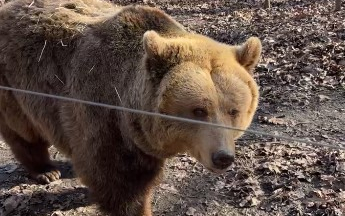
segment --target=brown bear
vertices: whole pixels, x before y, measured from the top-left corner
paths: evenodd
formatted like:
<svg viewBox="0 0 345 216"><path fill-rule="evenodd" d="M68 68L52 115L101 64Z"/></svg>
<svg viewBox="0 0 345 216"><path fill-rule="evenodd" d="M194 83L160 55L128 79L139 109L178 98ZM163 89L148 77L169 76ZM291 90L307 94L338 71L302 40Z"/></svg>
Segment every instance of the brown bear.
<svg viewBox="0 0 345 216"><path fill-rule="evenodd" d="M229 46L202 35L186 31L184 27L159 9L141 6L127 6L121 8L101 0L14 0L0 8L0 85L21 89L86 100L220 124L245 129L250 125L258 104L258 86L251 75L261 56L261 42L257 37L251 37L242 45ZM70 157L76 173L90 190L92 196L104 212L119 216L151 216L151 192L161 173L166 159L179 153L188 152L212 172L224 172L234 160L235 150L235 141L243 132L221 129L208 126L121 111L10 91L0 90L0 131L16 157L34 178L46 184L59 178L60 173L50 160L48 146L53 145Z"/></svg>

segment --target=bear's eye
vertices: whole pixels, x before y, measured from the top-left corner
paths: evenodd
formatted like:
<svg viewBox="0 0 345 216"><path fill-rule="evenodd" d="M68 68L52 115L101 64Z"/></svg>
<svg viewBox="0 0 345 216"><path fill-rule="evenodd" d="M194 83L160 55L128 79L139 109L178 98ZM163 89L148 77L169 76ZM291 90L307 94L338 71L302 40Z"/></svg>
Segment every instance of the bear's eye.
<svg viewBox="0 0 345 216"><path fill-rule="evenodd" d="M197 108L193 110L193 114L197 117L199 118L203 118L208 116L208 113L206 109L202 108Z"/></svg>
<svg viewBox="0 0 345 216"><path fill-rule="evenodd" d="M239 111L235 109L230 110L228 113L230 116L234 116L234 117L238 115Z"/></svg>

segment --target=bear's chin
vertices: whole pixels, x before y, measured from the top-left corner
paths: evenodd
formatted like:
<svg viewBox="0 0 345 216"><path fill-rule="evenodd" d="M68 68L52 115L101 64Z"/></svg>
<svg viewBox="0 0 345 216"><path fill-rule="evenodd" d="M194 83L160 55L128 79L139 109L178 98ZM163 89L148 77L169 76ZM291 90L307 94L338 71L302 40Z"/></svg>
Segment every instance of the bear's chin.
<svg viewBox="0 0 345 216"><path fill-rule="evenodd" d="M224 169L211 168L209 167L203 166L211 173L217 175L221 175L227 172L229 168L230 167L228 167Z"/></svg>

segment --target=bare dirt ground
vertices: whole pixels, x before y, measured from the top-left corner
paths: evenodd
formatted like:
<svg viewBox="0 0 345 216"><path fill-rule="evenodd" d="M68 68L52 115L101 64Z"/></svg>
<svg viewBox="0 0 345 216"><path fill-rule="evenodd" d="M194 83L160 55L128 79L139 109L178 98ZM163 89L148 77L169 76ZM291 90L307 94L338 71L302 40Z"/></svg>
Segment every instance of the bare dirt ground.
<svg viewBox="0 0 345 216"><path fill-rule="evenodd" d="M209 36L226 43L240 43L250 36L258 36L263 42L263 57L256 71L256 78L261 87L261 96L260 106L251 128L257 130L294 137L307 139L336 146L345 145L345 3L341 12L333 13L334 1L320 0L311 1L291 0L273 1L271 9L262 9L261 2L228 0L224 1L206 1L158 0L139 2L161 8L192 30ZM345 151L316 147L257 135L247 134L238 141L236 164L225 174L220 176L213 175L188 156L182 155L169 161L166 167L165 176L161 184L157 187L153 202L155 215L175 216L180 215L200 216L209 215L345 215ZM69 162L52 147L52 155L63 171L63 179L48 185L39 185L27 177L27 173L23 169L14 159L5 143L0 143L0 215L100 215L95 206L89 202L87 190L75 177ZM136 1L115 1L123 5Z"/></svg>

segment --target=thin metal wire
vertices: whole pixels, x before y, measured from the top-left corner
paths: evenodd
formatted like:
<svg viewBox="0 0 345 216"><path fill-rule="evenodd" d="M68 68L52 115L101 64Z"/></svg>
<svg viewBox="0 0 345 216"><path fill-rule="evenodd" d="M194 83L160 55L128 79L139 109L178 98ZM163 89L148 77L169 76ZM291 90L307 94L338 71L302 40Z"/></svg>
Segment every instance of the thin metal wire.
<svg viewBox="0 0 345 216"><path fill-rule="evenodd" d="M250 133L258 135L268 136L273 138L286 140L289 141L298 142L316 146L331 148L332 149L345 150L345 146L338 146L325 143L315 142L309 140L290 137L272 134L260 131L253 130L249 129L245 130L239 128L207 122L184 118L163 114L159 113L151 112L140 110L107 104L73 98L55 95L26 90L9 87L0 85L0 90L12 91L15 92L28 94L67 101L80 103L95 106L122 111L151 116L154 116L163 118L173 120L190 123L203 125L220 128L224 129L233 130Z"/></svg>

